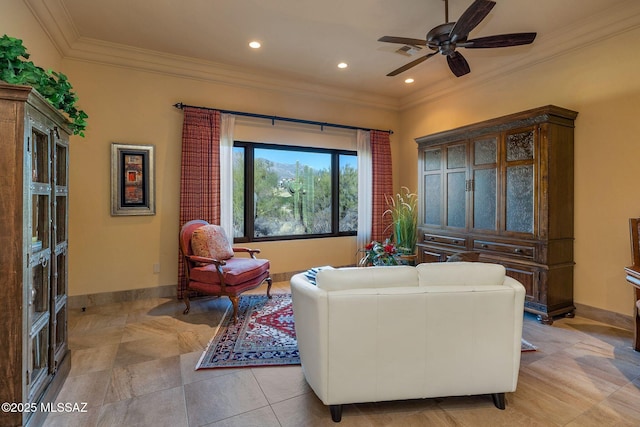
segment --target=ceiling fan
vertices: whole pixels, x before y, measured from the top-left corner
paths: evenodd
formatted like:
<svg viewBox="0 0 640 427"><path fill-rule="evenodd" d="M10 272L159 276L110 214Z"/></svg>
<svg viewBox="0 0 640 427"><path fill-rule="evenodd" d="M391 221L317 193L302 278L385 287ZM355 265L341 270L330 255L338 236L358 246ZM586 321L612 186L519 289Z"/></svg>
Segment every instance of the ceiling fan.
<svg viewBox="0 0 640 427"><path fill-rule="evenodd" d="M460 77L470 72L470 68L465 58L456 49L461 47L468 48L494 48L524 45L532 43L537 35L535 32L504 34L471 39L467 39L469 34L489 13L495 5L496 1L484 0L475 0L471 6L465 10L457 22L449 22L448 15L448 0L445 0L445 23L437 26L428 32L425 40L404 37L384 36L377 40L382 42L395 43L413 46L426 46L434 51L411 62L391 72L386 76L395 76L423 62L438 53L446 56L449 67L455 76Z"/></svg>

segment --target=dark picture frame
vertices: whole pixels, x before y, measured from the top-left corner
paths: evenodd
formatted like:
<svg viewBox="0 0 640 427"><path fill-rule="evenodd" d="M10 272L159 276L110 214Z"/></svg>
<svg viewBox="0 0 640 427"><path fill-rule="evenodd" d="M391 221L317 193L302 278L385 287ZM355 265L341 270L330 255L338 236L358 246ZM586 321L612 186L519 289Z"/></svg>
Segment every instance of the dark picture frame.
<svg viewBox="0 0 640 427"><path fill-rule="evenodd" d="M144 215L155 215L155 170L154 145L147 145L112 143L111 148L111 216Z"/></svg>

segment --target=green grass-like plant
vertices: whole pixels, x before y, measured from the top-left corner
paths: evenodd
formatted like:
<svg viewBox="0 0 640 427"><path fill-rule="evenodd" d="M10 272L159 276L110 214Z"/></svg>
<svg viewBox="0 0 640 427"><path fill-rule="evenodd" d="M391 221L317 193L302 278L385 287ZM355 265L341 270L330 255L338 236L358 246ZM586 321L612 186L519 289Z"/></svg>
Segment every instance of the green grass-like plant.
<svg viewBox="0 0 640 427"><path fill-rule="evenodd" d="M383 214L383 216L389 215L391 218L391 222L389 226L391 229L391 235L399 253L407 255L414 254L417 241L417 207L418 199L417 194L411 193L408 188L403 186L401 192L392 197L385 195L385 200L388 208Z"/></svg>
<svg viewBox="0 0 640 427"><path fill-rule="evenodd" d="M5 34L0 39L0 79L11 84L32 86L55 108L67 114L70 121L70 127L74 135L85 136L87 114L76 107L78 98L72 90L72 86L69 82L66 75L39 67L29 60L29 55L21 39L10 37Z"/></svg>

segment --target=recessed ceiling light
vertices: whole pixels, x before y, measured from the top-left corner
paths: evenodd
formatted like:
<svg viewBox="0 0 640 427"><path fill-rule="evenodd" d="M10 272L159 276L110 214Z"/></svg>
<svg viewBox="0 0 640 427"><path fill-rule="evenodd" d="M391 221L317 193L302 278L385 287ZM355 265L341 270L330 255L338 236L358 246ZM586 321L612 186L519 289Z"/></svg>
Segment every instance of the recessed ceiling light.
<svg viewBox="0 0 640 427"><path fill-rule="evenodd" d="M406 78L404 82L408 84L410 84L414 82L414 79L412 78Z"/></svg>
<svg viewBox="0 0 640 427"><path fill-rule="evenodd" d="M250 47L254 49L257 49L261 47L261 43L257 41L251 41L249 44Z"/></svg>
<svg viewBox="0 0 640 427"><path fill-rule="evenodd" d="M340 68L343 69L348 67L348 64L344 62L342 62L337 65L339 69Z"/></svg>

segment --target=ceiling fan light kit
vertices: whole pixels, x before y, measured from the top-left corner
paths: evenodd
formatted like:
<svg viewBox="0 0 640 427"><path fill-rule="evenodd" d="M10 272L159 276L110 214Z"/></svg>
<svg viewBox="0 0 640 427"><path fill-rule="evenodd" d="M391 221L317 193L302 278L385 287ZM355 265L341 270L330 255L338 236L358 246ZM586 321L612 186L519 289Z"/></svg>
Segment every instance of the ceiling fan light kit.
<svg viewBox="0 0 640 427"><path fill-rule="evenodd" d="M417 49L424 45L433 51L391 72L386 76L395 76L423 62L439 53L447 57L447 62L451 71L457 78L470 73L470 67L463 55L455 49L460 48L497 48L531 44L538 33L533 32L504 34L484 37L473 39L468 39L469 34L489 13L495 5L496 1L484 0L475 0L456 22L448 22L448 0L445 0L445 23L435 27L428 32L425 39L389 36L383 36L377 41L402 44L410 48L404 50L408 53L412 46Z"/></svg>

